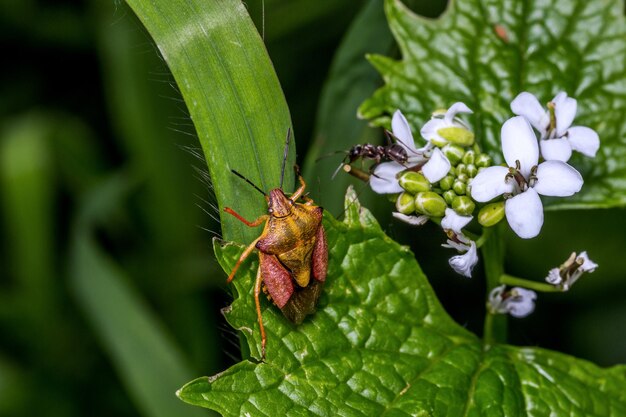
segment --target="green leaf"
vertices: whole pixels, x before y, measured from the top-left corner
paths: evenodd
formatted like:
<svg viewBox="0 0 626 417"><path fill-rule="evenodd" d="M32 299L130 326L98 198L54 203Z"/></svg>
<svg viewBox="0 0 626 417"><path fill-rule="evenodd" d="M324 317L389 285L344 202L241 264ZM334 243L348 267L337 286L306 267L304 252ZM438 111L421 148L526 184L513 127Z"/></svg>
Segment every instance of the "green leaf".
<svg viewBox="0 0 626 417"><path fill-rule="evenodd" d="M577 155L570 162L578 168L585 179L583 190L572 198L548 201L552 208L580 208L626 206L626 120L622 115L626 110L626 78L623 73L626 57L626 28L621 1L590 2L583 0L566 0L555 2L488 0L460 0L452 2L445 14L439 20L429 20L416 16L398 0L386 0L386 11L390 26L404 58L400 61L376 55L369 58L387 83L360 107L359 114L376 124L389 125L389 114L400 108L410 121L417 138L419 129L434 110L448 107L456 101L465 102L474 112L468 119L482 145L499 163L502 159L499 140L501 124L513 115L509 106L513 98L522 91L532 92L543 102L548 102L561 90L578 100L578 114L574 124L595 128L601 139L601 147L596 159L591 159Z"/></svg>
<svg viewBox="0 0 626 417"><path fill-rule="evenodd" d="M143 415L148 417L201 416L205 414L180 403L174 395L175 389L190 376L190 372L178 346L173 343L163 325L146 304L139 294L130 286L123 270L101 248L94 236L96 226L118 208L122 198L135 183L120 175L110 179L90 194L81 208L74 230L70 259L71 286L77 301L100 340L132 398Z"/></svg>
<svg viewBox="0 0 626 417"><path fill-rule="evenodd" d="M569 415L582 416L621 416L626 414L626 366L605 369L565 355L536 348L518 348L504 345L484 346L478 338L454 322L443 310L411 252L385 235L369 211L360 206L353 191L349 191L346 199L348 206L345 222L339 223L326 214L324 223L330 248L327 285L317 313L298 327L289 324L274 306L262 299L263 317L267 332L267 357L265 362L244 361L215 376L195 379L177 393L184 401L216 410L226 416L318 415L323 416L465 416L494 415L523 416ZM229 322L243 333L254 357L259 358L260 339L252 291L257 262L247 260L233 283L238 295L226 315ZM243 248L234 244L216 245L217 256L226 271L230 271Z"/></svg>
<svg viewBox="0 0 626 417"><path fill-rule="evenodd" d="M174 77L194 123L209 169L219 207L230 206L246 218L253 219L266 211L265 201L255 190L229 171L235 169L256 183L265 191L279 186L285 139L291 124L288 108L277 78L264 46L243 4L237 0L127 0L154 40ZM251 241L259 231L250 228L220 210L223 234L226 239L244 242ZM292 169L295 159L295 147L291 146L285 174L285 187L289 192L294 178Z"/></svg>

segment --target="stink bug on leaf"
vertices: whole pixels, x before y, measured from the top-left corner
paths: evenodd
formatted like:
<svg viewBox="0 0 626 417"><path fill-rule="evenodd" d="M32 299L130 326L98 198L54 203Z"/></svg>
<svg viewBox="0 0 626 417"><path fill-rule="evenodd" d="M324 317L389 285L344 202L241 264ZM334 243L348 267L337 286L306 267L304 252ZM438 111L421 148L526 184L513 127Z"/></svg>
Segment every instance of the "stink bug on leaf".
<svg viewBox="0 0 626 417"><path fill-rule="evenodd" d="M256 249L259 254L259 263L254 290L256 309L261 335L263 360L265 356L266 335L263 324L259 297L262 289L266 291L271 300L278 306L286 318L299 325L307 315L314 313L326 277L328 258L328 249L324 229L322 224L323 208L314 205L313 201L304 195L306 184L298 172L300 187L288 197L282 190L282 181L290 136L288 132L281 177L281 186L270 191L267 195L249 180L233 170L233 173L245 180L264 195L268 205L268 213L250 222L230 208L223 209L250 227L255 227L265 223L264 231L243 252L229 275L227 282L231 282L242 262ZM302 198L304 203L297 202Z"/></svg>

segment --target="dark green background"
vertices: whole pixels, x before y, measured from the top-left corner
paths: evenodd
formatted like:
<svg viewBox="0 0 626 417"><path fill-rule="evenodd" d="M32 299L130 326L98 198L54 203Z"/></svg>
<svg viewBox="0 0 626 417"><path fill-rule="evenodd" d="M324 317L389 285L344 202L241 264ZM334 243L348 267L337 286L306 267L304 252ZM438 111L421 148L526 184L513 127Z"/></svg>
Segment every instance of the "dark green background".
<svg viewBox="0 0 626 417"><path fill-rule="evenodd" d="M0 84L0 188L1 244L0 259L0 416L120 416L149 415L127 390L128 377L118 369L94 323L85 316L85 303L71 278L77 227L89 206L104 206L103 213L90 225L97 242L124 273L125 283L134 290L162 324L162 331L180 350L193 376L216 374L240 357L237 335L222 320L220 309L229 304L225 278L211 254L211 238L220 233L212 201L211 188L191 122L173 80L148 35L123 3L102 1L3 1L0 5L0 47L4 56ZM527 319L511 321L511 342L552 348L606 365L626 362L626 282L623 262L626 245L624 210L548 212L541 237L527 242L511 236L507 259L509 271L539 280L574 249L586 250L601 267L566 294L540 295L535 313ZM318 102L338 45L365 1L266 0L265 5L265 40L289 104L297 139L298 161L302 163L322 122L342 124L344 120L319 120L320 113L332 114L332 102ZM482 323L484 287L480 266L471 281L451 273L446 261L451 252L438 246L443 237L437 227L429 225L418 231L389 220L390 204L363 188L363 199L375 202L381 223L396 240L411 245L444 305L457 321L480 334ZM324 199L323 179L308 160L309 188L318 201ZM444 8L443 2L413 1L415 10L434 17ZM261 27L261 2L247 4L254 21ZM109 183L118 183L120 199L107 199L104 194ZM374 70L362 59L352 62L377 78ZM339 150L330 143L315 151L321 155ZM322 203L337 215L340 199ZM336 167L342 155L336 155L321 162ZM398 54L392 45L380 53ZM379 131L371 130L368 137L379 137Z"/></svg>

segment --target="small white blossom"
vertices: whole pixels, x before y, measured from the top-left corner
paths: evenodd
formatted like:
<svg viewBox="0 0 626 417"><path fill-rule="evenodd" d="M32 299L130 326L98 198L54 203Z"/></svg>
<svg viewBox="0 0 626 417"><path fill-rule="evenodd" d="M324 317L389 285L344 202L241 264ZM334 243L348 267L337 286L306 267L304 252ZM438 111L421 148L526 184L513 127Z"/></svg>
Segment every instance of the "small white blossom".
<svg viewBox="0 0 626 417"><path fill-rule="evenodd" d="M565 162L569 160L573 149L589 157L595 157L600 145L598 134L590 128L582 126L571 126L577 111L577 101L563 92L556 95L552 101L548 103L548 110L544 109L535 96L527 92L522 92L511 102L511 110L517 115L525 117L540 134L540 144L542 157L547 160L559 160Z"/></svg>
<svg viewBox="0 0 626 417"><path fill-rule="evenodd" d="M423 164L421 168L423 175L427 178L429 182L434 183L446 176L450 169L450 163L442 152L428 143L422 148L417 148L408 122L400 110L397 110L392 117L392 133L394 137L398 139L398 143L407 151L408 158L406 164L401 164L395 161L382 163L376 166L370 179L370 185L373 191L379 194L392 194L404 191L398 183L397 175L404 170Z"/></svg>
<svg viewBox="0 0 626 417"><path fill-rule="evenodd" d="M534 291L518 287L514 287L507 291L504 284L493 289L489 294L488 307L492 314L509 314L514 317L521 318L528 316L534 311L535 306L536 294Z"/></svg>
<svg viewBox="0 0 626 417"><path fill-rule="evenodd" d="M551 284L559 287L564 291L569 290L574 283L578 280L583 273L588 272L594 272L598 265L589 259L589 258L585 250L578 255L574 251L570 256L559 268L554 268L549 271L546 281Z"/></svg>
<svg viewBox="0 0 626 417"><path fill-rule="evenodd" d="M487 202L501 195L505 197L505 213L508 223L516 234L522 238L531 238L538 235L543 224L543 207L539 195L562 197L573 195L581 189L583 182L581 175L574 168L562 161L548 161L538 164L539 152L536 138L528 121L519 115L508 120L502 125L501 138L504 157L509 167L497 166L488 167L477 174L470 183L472 198L478 202Z"/></svg>
<svg viewBox="0 0 626 417"><path fill-rule="evenodd" d="M472 271L477 262L478 262L477 249L475 242L471 240L468 250L463 254L454 256L449 259L449 265L459 274L471 278Z"/></svg>
<svg viewBox="0 0 626 417"><path fill-rule="evenodd" d="M477 248L475 242L468 238L461 232L456 232L451 229L445 229L449 237L446 244L442 244L443 247L452 248L462 254L454 256L449 259L449 265L459 274L471 278L471 274L474 267L478 261Z"/></svg>

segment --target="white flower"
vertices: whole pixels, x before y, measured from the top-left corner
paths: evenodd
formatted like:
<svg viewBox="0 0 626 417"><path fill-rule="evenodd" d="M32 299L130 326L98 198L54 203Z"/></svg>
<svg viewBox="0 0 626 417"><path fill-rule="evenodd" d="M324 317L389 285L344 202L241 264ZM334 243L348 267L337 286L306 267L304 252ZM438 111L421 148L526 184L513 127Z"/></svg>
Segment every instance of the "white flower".
<svg viewBox="0 0 626 417"><path fill-rule="evenodd" d="M441 227L445 230L451 230L458 234L461 234L461 229L464 227L472 220L473 216L464 216L460 215L450 208L445 208L445 215L442 219L441 223Z"/></svg>
<svg viewBox="0 0 626 417"><path fill-rule="evenodd" d="M536 296L534 291L518 287L514 287L508 291L505 291L506 287L504 284L493 289L489 294L488 307L492 314L509 314L515 317L520 318L526 317L534 311Z"/></svg>
<svg viewBox="0 0 626 417"><path fill-rule="evenodd" d="M572 149L590 157L595 157L600 145L598 134L590 128L581 126L571 126L577 111L577 103L575 99L568 97L566 93L562 92L556 95L548 105L548 110L544 109L535 96L527 92L522 92L511 102L511 110L517 115L525 117L540 134L541 154L545 160L559 160L565 162L571 157Z"/></svg>
<svg viewBox="0 0 626 417"><path fill-rule="evenodd" d="M449 265L459 274L471 278L472 270L476 264L478 260L477 251L476 245L474 241L470 241L470 246L464 254L454 256L449 259Z"/></svg>
<svg viewBox="0 0 626 417"><path fill-rule="evenodd" d="M392 117L392 135L398 139L398 143L407 151L408 158L407 163L403 165L395 161L382 163L375 168L370 179L370 185L373 191L379 194L388 194L399 193L404 191L398 183L397 175L404 170L423 164L421 169L424 176L433 184L446 176L450 169L450 163L440 150L436 148L432 150L432 146L429 142L423 148L416 148L414 140L408 122L400 110L397 110Z"/></svg>
<svg viewBox="0 0 626 417"><path fill-rule="evenodd" d="M589 258L585 250L577 256L574 251L567 260L558 268L554 268L549 271L546 281L551 284L560 287L563 291L567 291L580 277L584 272L594 272L598 265L589 259Z"/></svg>
<svg viewBox="0 0 626 417"><path fill-rule="evenodd" d="M478 260L476 243L465 236L462 232L458 232L451 229L445 229L449 237L446 244L442 244L443 247L454 249L463 254L454 256L449 259L449 265L459 274L471 278L471 273ZM455 227L461 224L455 222ZM446 217L448 216L448 212L446 210Z"/></svg>
<svg viewBox="0 0 626 417"><path fill-rule="evenodd" d="M415 216L411 215L407 215L399 212L392 212L392 216L397 219L414 226L421 226L425 224L429 219L429 217L425 215Z"/></svg>
<svg viewBox="0 0 626 417"><path fill-rule="evenodd" d="M502 125L501 137L504 157L509 167L495 166L485 168L470 182L472 198L478 202L487 202L502 194L506 197L505 212L508 223L517 235L526 239L539 235L543 222L543 207L539 195L562 197L573 195L581 189L583 182L581 175L572 166L560 161L546 161L538 165L539 152L536 138L528 121L519 115L508 120Z"/></svg>
<svg viewBox="0 0 626 417"><path fill-rule="evenodd" d="M439 146L445 145L448 141L439 134L438 131L444 128L454 127L458 127L469 130L468 128L460 119L456 118L456 113L472 113L472 110L468 108L468 106L461 102L456 102L446 112L442 118L440 114L435 114L422 128L420 132L422 137L430 143L433 143Z"/></svg>

